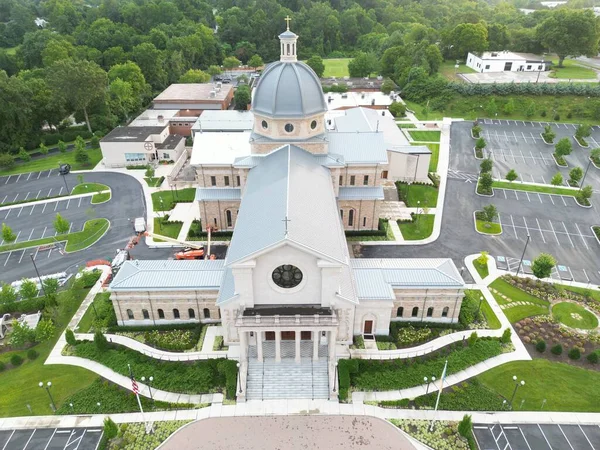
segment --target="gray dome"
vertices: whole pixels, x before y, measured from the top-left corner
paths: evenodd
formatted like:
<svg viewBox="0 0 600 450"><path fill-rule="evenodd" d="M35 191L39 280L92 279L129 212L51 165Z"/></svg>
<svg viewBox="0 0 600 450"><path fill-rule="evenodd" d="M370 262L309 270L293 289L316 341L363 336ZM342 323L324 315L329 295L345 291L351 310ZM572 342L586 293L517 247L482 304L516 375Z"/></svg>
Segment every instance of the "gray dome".
<svg viewBox="0 0 600 450"><path fill-rule="evenodd" d="M283 62L279 61L271 64L267 67L261 76L253 97L252 109L255 113L275 118L292 118L303 117L326 112L327 108L319 78L309 66L301 62Z"/></svg>

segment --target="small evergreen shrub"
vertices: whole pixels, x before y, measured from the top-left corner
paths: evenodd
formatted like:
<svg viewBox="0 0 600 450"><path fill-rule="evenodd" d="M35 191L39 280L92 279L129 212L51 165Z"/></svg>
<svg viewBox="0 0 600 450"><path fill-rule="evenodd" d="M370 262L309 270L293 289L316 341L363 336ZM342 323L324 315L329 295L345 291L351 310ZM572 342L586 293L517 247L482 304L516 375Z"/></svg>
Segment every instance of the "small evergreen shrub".
<svg viewBox="0 0 600 450"><path fill-rule="evenodd" d="M539 340L536 345L536 350L541 353L543 353L546 349L546 342L543 340Z"/></svg>
<svg viewBox="0 0 600 450"><path fill-rule="evenodd" d="M29 349L27 353L27 358L32 361L36 359L39 355L37 351L34 349Z"/></svg>
<svg viewBox="0 0 600 450"><path fill-rule="evenodd" d="M511 342L511 330L510 328L506 328L501 337L500 340L502 344L507 344Z"/></svg>
<svg viewBox="0 0 600 450"><path fill-rule="evenodd" d="M474 331L469 337L468 340L468 344L470 347L474 346L477 342L479 338L477 334L478 333Z"/></svg>
<svg viewBox="0 0 600 450"><path fill-rule="evenodd" d="M600 358L598 354L598 351L594 351L587 356L587 361L592 364L597 364Z"/></svg>
<svg viewBox="0 0 600 450"><path fill-rule="evenodd" d="M555 354L556 355L561 355L563 351L563 348L561 344L555 344L551 349L551 353Z"/></svg>
<svg viewBox="0 0 600 450"><path fill-rule="evenodd" d="M108 347L108 342L106 338L103 333L99 330L97 330L94 335L94 342L98 350L103 351L107 349Z"/></svg>
<svg viewBox="0 0 600 450"><path fill-rule="evenodd" d="M579 348L575 347L571 349L568 354L569 358L573 360L579 360L581 356L581 352Z"/></svg>
<svg viewBox="0 0 600 450"><path fill-rule="evenodd" d="M76 339L74 334L72 330L71 329L67 329L65 332L65 337L67 344L71 345L72 346L76 345Z"/></svg>
<svg viewBox="0 0 600 450"><path fill-rule="evenodd" d="M23 358L19 355L16 354L11 357L10 361L13 366L16 367L20 366L23 362Z"/></svg>

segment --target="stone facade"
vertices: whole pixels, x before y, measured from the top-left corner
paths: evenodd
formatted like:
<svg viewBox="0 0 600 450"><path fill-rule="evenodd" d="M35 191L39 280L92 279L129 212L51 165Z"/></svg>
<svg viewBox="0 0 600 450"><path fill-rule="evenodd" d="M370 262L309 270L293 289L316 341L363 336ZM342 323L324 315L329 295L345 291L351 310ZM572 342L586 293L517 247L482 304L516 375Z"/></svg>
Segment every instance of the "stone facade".
<svg viewBox="0 0 600 450"><path fill-rule="evenodd" d="M391 321L420 321L439 322L456 323L458 320L460 309L464 295L464 290L460 289L453 289L449 290L439 289L416 289L412 290L395 290L396 299L391 314ZM401 311L402 315L398 315Z"/></svg>
<svg viewBox="0 0 600 450"><path fill-rule="evenodd" d="M242 178L240 175L240 170L235 168L231 165L224 165L222 166L202 166L196 167L196 180L198 184L198 187L241 187L242 182Z"/></svg>
<svg viewBox="0 0 600 450"><path fill-rule="evenodd" d="M339 200L338 204L340 211L340 216L345 230L377 230L379 223L379 218L380 200Z"/></svg>
<svg viewBox="0 0 600 450"><path fill-rule="evenodd" d="M337 182L339 186L380 186L382 183L382 173L387 170L387 165L376 164L378 165L348 166L340 170Z"/></svg>
<svg viewBox="0 0 600 450"><path fill-rule="evenodd" d="M209 225L213 226L222 231L231 231L234 229L240 206L240 201L229 201L204 201L198 202L199 204L200 217L202 218L203 227Z"/></svg>

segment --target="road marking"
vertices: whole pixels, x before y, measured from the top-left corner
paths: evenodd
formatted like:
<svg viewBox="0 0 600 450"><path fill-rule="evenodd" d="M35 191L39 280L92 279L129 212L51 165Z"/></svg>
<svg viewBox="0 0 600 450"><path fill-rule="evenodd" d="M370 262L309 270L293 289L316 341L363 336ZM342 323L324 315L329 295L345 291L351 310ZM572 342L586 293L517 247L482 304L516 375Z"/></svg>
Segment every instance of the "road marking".
<svg viewBox="0 0 600 450"><path fill-rule="evenodd" d="M53 169L51 169L48 173L48 178L49 178L51 174Z"/></svg>
<svg viewBox="0 0 600 450"><path fill-rule="evenodd" d="M543 184L547 184L543 176L541 176L541 178L543 182Z"/></svg>
<svg viewBox="0 0 600 450"><path fill-rule="evenodd" d="M1 203L0 201L0 203L4 204L2 203L5 203L5 201L8 196L7 194L2 201Z"/></svg>
<svg viewBox="0 0 600 450"><path fill-rule="evenodd" d="M18 263L20 264L22 260L25 253L25 248L22 252L22 254L20 258L19 259Z"/></svg>
<svg viewBox="0 0 600 450"><path fill-rule="evenodd" d="M56 211L58 206L60 202L61 201L57 201L55 205L54 211Z"/></svg>
<svg viewBox="0 0 600 450"><path fill-rule="evenodd" d="M518 240L518 237L516 229L514 222L513 217L514 216L510 215L511 220L513 229L515 234L515 236Z"/></svg>
<svg viewBox="0 0 600 450"><path fill-rule="evenodd" d="M81 202L83 197L80 197L79 200L78 207L81 207Z"/></svg>
<svg viewBox="0 0 600 450"><path fill-rule="evenodd" d="M6 266L9 260L11 255L12 255L12 251L10 251L8 256L4 264L4 266Z"/></svg>
<svg viewBox="0 0 600 450"><path fill-rule="evenodd" d="M557 424L557 425L567 442L571 449L571 450L575 450L574 449L564 432L561 427L560 424Z"/></svg>
<svg viewBox="0 0 600 450"><path fill-rule="evenodd" d="M39 179L42 173L41 170L39 173L38 171L38 175L37 179Z"/></svg>
<svg viewBox="0 0 600 450"><path fill-rule="evenodd" d="M19 231L16 238L14 242L16 243L17 242L19 237L21 233L21 231Z"/></svg>
<svg viewBox="0 0 600 450"><path fill-rule="evenodd" d="M46 445L44 448L44 450L47 450L53 438L57 431L57 429L55 428L52 435L51 436Z"/></svg>
<svg viewBox="0 0 600 450"><path fill-rule="evenodd" d="M30 214L31 216L34 210L36 205L33 205L31 210Z"/></svg>
<svg viewBox="0 0 600 450"><path fill-rule="evenodd" d="M30 172L28 175L27 179L25 180L28 181L29 180L33 172Z"/></svg>
<svg viewBox="0 0 600 450"><path fill-rule="evenodd" d="M66 207L67 211L68 210L70 203L70 199L69 197Z"/></svg>
<svg viewBox="0 0 600 450"><path fill-rule="evenodd" d="M28 241L31 240L31 237L35 229L36 228L33 228L30 233L28 240Z"/></svg>
<svg viewBox="0 0 600 450"><path fill-rule="evenodd" d="M516 427L520 432L529 450L533 450L532 449L527 440L521 428L522 427Z"/></svg>
<svg viewBox="0 0 600 450"><path fill-rule="evenodd" d="M540 201L540 203L543 203L542 198L540 194L541 193L537 193L538 197Z"/></svg>
<svg viewBox="0 0 600 450"><path fill-rule="evenodd" d="M69 235L71 232L71 228L72 230L73 223L71 222L68 232Z"/></svg>
<svg viewBox="0 0 600 450"><path fill-rule="evenodd" d="M47 227L45 227L41 238L44 238L45 233L47 229Z"/></svg>
<svg viewBox="0 0 600 450"><path fill-rule="evenodd" d="M28 199L30 192L27 192L27 193L24 200L26 201Z"/></svg>
<svg viewBox="0 0 600 450"><path fill-rule="evenodd" d="M41 192L41 190L39 190L39 191L35 198L37 200Z"/></svg>
<svg viewBox="0 0 600 450"><path fill-rule="evenodd" d="M9 175L5 183L5 185L8 184L9 181L12 176L13 175Z"/></svg>
<svg viewBox="0 0 600 450"><path fill-rule="evenodd" d="M5 221L6 220L12 210L13 209L8 209L8 211L5 217Z"/></svg>
<svg viewBox="0 0 600 450"><path fill-rule="evenodd" d="M531 238L531 234L527 225L525 217L523 217L524 224L527 232L527 235L529 235L531 239L532 241L533 239Z"/></svg>
<svg viewBox="0 0 600 450"><path fill-rule="evenodd" d="M565 200L563 195L561 195L561 198L564 204L564 206L567 206L567 204Z"/></svg>
<svg viewBox="0 0 600 450"><path fill-rule="evenodd" d="M587 250L589 247L577 224L575 222L575 225L580 236Z"/></svg>
<svg viewBox="0 0 600 450"><path fill-rule="evenodd" d="M538 220L536 216L536 219L535 219L543 241L543 243L546 243L543 232L540 225Z"/></svg>
<svg viewBox="0 0 600 450"><path fill-rule="evenodd" d="M550 194L547 195L550 197L550 198L553 205L555 204L553 198L554 197Z"/></svg>
<svg viewBox="0 0 600 450"><path fill-rule="evenodd" d="M52 248L51 248L48 253L47 259L48 258L49 259L52 252Z"/></svg>
<svg viewBox="0 0 600 450"><path fill-rule="evenodd" d="M529 202L531 201L529 195L527 191L524 191L526 195Z"/></svg>
<svg viewBox="0 0 600 450"><path fill-rule="evenodd" d="M48 204L49 203L44 203L43 210L42 211L42 215L44 213L45 209Z"/></svg>
<svg viewBox="0 0 600 450"><path fill-rule="evenodd" d="M552 449L554 448L550 443L547 438L540 425L541 424L537 424L539 429L543 436L545 440L546 441L549 448Z"/></svg>
<svg viewBox="0 0 600 450"><path fill-rule="evenodd" d="M504 192L505 199L507 199L507 197L506 190L504 189L502 189L503 194Z"/></svg>
<svg viewBox="0 0 600 450"><path fill-rule="evenodd" d="M17 216L18 217L20 217L21 212L23 211L23 207L21 207Z"/></svg>
<svg viewBox="0 0 600 450"><path fill-rule="evenodd" d="M39 246L37 248L36 246L36 250L33 258L35 260L38 254L39 250Z"/></svg>
<svg viewBox="0 0 600 450"><path fill-rule="evenodd" d="M50 188L50 189L47 196L50 197L51 197L52 188Z"/></svg>
<svg viewBox="0 0 600 450"><path fill-rule="evenodd" d="M15 183L18 183L21 176L21 174L19 174Z"/></svg>
<svg viewBox="0 0 600 450"><path fill-rule="evenodd" d="M555 236L555 240L556 239L559 246L561 245L557 237L556 231L555 230L550 220L549 219L550 226Z"/></svg>
<svg viewBox="0 0 600 450"><path fill-rule="evenodd" d="M60 196L62 193L63 188L61 185L61 187L58 194Z"/></svg>
<svg viewBox="0 0 600 450"><path fill-rule="evenodd" d="M585 432L581 427L582 426L578 424L578 426L580 429L580 430L586 438L586 439L592 448L594 450L595 450L595 448L592 444L588 437L587 436ZM588 280L589 282L589 277ZM584 271L585 273L585 270ZM586 276L587 278L587 275Z"/></svg>

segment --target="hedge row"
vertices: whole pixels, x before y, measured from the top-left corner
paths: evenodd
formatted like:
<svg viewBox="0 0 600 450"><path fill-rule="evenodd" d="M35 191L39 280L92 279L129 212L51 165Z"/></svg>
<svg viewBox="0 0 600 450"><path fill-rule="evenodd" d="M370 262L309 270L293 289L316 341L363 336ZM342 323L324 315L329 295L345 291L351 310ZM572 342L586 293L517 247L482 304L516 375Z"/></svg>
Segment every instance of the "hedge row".
<svg viewBox="0 0 600 450"><path fill-rule="evenodd" d="M180 324L147 325L123 326L109 326L106 333L131 332L163 331L188 330L193 330L197 328L201 329L203 324L195 323L182 323Z"/></svg>
<svg viewBox="0 0 600 450"><path fill-rule="evenodd" d="M0 304L0 315L17 312L24 313L30 313L39 311L44 309L46 300L45 297L37 297L37 298L15 302L8 303L4 303Z"/></svg>
<svg viewBox="0 0 600 450"><path fill-rule="evenodd" d="M354 231L354 230L345 231L346 237L367 236L374 236L385 237L387 234L387 229L388 225L386 220L382 219L379 219L378 228L377 230L358 230Z"/></svg>
<svg viewBox="0 0 600 450"><path fill-rule="evenodd" d="M567 95L571 95L593 97L600 97L600 84L582 83L514 83L508 83L476 84L470 83L448 83L447 87L458 94L472 96L479 95L483 96L498 95L552 95L556 96Z"/></svg>

